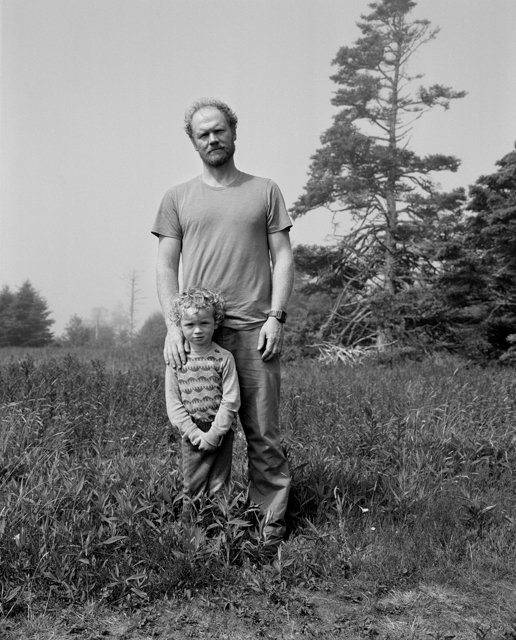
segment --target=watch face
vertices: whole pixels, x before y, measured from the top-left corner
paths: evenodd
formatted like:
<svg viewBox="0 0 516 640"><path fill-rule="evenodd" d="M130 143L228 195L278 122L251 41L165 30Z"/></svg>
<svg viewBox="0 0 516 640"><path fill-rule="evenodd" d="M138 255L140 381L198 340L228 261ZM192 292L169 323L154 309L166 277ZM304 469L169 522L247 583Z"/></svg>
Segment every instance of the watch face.
<svg viewBox="0 0 516 640"><path fill-rule="evenodd" d="M273 317L277 319L281 322L285 322L287 316L286 312L282 311L278 311L272 310L267 314L271 317Z"/></svg>

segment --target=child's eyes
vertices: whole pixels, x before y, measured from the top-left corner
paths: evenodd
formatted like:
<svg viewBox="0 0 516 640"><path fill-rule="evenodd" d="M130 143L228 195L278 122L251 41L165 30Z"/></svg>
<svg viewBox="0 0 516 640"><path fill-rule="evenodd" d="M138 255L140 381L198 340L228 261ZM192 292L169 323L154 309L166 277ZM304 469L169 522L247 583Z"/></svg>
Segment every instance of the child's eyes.
<svg viewBox="0 0 516 640"><path fill-rule="evenodd" d="M186 328L191 328L195 326L194 323L183 322L183 326ZM198 324L205 326L209 326L211 323L208 321L203 321Z"/></svg>

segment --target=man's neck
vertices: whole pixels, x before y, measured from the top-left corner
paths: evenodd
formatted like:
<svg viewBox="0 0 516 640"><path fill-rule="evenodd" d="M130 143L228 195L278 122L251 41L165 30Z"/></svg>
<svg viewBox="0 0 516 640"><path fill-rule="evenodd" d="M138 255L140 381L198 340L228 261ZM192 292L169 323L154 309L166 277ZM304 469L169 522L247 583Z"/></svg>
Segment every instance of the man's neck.
<svg viewBox="0 0 516 640"><path fill-rule="evenodd" d="M229 186L235 180L239 173L239 172L234 163L233 158L225 164L221 166L212 166L204 164L203 167L202 180L210 186L221 187Z"/></svg>

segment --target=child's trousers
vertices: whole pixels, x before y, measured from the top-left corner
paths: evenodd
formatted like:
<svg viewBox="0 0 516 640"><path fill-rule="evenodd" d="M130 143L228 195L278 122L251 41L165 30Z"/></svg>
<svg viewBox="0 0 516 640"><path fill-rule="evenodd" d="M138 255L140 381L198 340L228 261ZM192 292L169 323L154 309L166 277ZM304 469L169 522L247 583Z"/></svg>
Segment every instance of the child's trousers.
<svg viewBox="0 0 516 640"><path fill-rule="evenodd" d="M231 476L232 455L234 435L234 431L230 429L223 438L218 448L213 451L200 451L187 440L182 440L182 459L184 491L193 498L203 495L213 495L224 488L228 488Z"/></svg>

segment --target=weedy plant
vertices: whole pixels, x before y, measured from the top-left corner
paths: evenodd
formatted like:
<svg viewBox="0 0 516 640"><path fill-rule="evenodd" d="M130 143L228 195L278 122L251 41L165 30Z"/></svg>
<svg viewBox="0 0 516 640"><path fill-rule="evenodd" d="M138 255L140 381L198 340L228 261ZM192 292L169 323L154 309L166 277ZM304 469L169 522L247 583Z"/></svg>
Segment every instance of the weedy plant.
<svg viewBox="0 0 516 640"><path fill-rule="evenodd" d="M230 495L191 505L189 518L184 518L177 435L169 429L163 398L163 366L133 358L117 367L99 359L87 360L65 354L58 358L13 358L0 365L0 593L2 615L28 611L43 602L63 603L97 601L128 606L169 594L181 595L203 590L229 603L241 601L244 593L262 593L274 604L288 600L293 586L313 587L317 583L334 579L367 580L382 589L428 578L444 581L481 571L505 575L516 559L516 526L513 514L516 501L516 382L510 369L481 369L446 358L384 366L369 360L350 366L305 362L285 367L282 416L285 446L293 475L287 542L272 556L261 546L256 509L247 503L244 440L237 439L233 490Z"/></svg>
<svg viewBox="0 0 516 640"><path fill-rule="evenodd" d="M444 574L475 552L479 564L481 555L491 567L500 571L515 552L514 510L515 500L516 438L513 431L516 417L516 383L511 369L480 369L448 359L434 359L392 367L369 363L353 367L309 365L290 370L283 420L289 427L288 447L294 478L291 515L294 529L308 520L320 530L330 529L329 541L336 541L334 557L339 557L339 549L346 548L352 570L380 577L383 584L409 578L421 578L425 571ZM500 554L500 540L507 541Z"/></svg>

